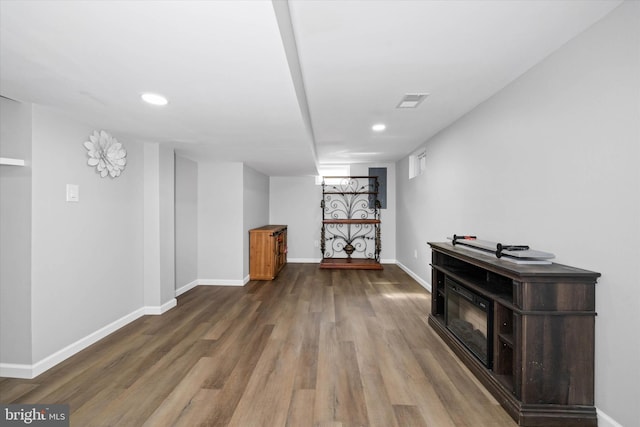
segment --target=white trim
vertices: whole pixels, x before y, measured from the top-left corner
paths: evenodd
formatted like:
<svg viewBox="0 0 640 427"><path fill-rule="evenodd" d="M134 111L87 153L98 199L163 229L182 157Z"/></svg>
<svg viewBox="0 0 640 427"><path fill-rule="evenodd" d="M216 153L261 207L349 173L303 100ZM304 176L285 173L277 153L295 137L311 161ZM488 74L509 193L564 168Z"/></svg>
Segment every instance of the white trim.
<svg viewBox="0 0 640 427"><path fill-rule="evenodd" d="M597 407L596 409L598 421L598 426L601 427L623 427L623 425L619 423L599 409Z"/></svg>
<svg viewBox="0 0 640 427"><path fill-rule="evenodd" d="M397 260L393 259L381 259L380 263L383 264L397 264L398 262Z"/></svg>
<svg viewBox="0 0 640 427"><path fill-rule="evenodd" d="M20 364L0 363L0 377L15 378L26 379L30 379L34 378L32 371L32 365Z"/></svg>
<svg viewBox="0 0 640 427"><path fill-rule="evenodd" d="M176 297L181 295L197 286L198 286L198 280L195 280L191 282L177 289L176 288L175 295Z"/></svg>
<svg viewBox="0 0 640 427"><path fill-rule="evenodd" d="M86 336L32 365L8 364L0 364L0 376L19 378L32 379L65 360L86 348L119 329L145 315L145 308L143 307L134 311Z"/></svg>
<svg viewBox="0 0 640 427"><path fill-rule="evenodd" d="M160 306L147 306L143 307L145 315L160 315L168 311L173 308L177 305L177 301L174 297L172 299Z"/></svg>
<svg viewBox="0 0 640 427"><path fill-rule="evenodd" d="M17 166L24 166L26 162L22 159L0 157L0 165Z"/></svg>
<svg viewBox="0 0 640 427"><path fill-rule="evenodd" d="M291 258L286 260L289 263L312 263L316 264L320 263L322 259L320 258Z"/></svg>
<svg viewBox="0 0 640 427"><path fill-rule="evenodd" d="M235 279L197 279L198 285L209 286L243 286L249 281L247 280L248 276L243 279L239 280Z"/></svg>
<svg viewBox="0 0 640 427"><path fill-rule="evenodd" d="M177 305L177 300L173 298L161 306L146 306L138 309L103 327L81 339L46 357L33 365L21 364L0 363L0 376L15 378L32 379L72 356L130 323L145 315L159 315L164 313L173 308Z"/></svg>
<svg viewBox="0 0 640 427"><path fill-rule="evenodd" d="M431 284L421 278L415 273L407 267L400 262L397 262L397 265L404 271L408 274L422 286L428 291L431 292L432 290Z"/></svg>

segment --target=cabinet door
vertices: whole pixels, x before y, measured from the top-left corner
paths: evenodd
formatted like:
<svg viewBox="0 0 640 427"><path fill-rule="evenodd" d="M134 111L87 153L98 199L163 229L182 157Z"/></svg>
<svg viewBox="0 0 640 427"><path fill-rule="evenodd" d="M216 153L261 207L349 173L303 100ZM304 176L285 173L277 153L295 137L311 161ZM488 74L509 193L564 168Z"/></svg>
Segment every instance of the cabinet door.
<svg viewBox="0 0 640 427"><path fill-rule="evenodd" d="M273 237L271 233L263 232L253 232L250 236L250 278L253 280L268 280L273 279L276 260L275 257L275 246Z"/></svg>
<svg viewBox="0 0 640 427"><path fill-rule="evenodd" d="M445 305L445 301L444 274L436 269L432 269L432 298L431 315L439 317L444 319Z"/></svg>
<svg viewBox="0 0 640 427"><path fill-rule="evenodd" d="M276 247L275 251L276 263L276 270L275 268L276 273L286 264L287 250L287 231L285 228L282 232L278 233L275 237L275 243Z"/></svg>
<svg viewBox="0 0 640 427"><path fill-rule="evenodd" d="M496 302L494 308L494 358L493 369L496 376L506 388L513 392L514 388L515 348L514 319L514 314L512 310Z"/></svg>

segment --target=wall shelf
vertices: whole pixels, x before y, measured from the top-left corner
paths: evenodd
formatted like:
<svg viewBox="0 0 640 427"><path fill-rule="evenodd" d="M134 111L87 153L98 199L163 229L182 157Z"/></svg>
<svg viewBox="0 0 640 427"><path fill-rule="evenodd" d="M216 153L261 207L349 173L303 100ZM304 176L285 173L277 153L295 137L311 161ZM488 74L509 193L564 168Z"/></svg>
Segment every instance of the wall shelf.
<svg viewBox="0 0 640 427"><path fill-rule="evenodd" d="M24 166L26 162L22 159L0 157L0 165L13 166Z"/></svg>
<svg viewBox="0 0 640 427"><path fill-rule="evenodd" d="M381 241L380 236L380 203L378 196L379 183L376 176L342 176L340 177L327 177L331 184L323 180L322 185L323 198L321 202L322 218L321 237L320 241L322 257L320 268L345 269L382 269L380 262Z"/></svg>

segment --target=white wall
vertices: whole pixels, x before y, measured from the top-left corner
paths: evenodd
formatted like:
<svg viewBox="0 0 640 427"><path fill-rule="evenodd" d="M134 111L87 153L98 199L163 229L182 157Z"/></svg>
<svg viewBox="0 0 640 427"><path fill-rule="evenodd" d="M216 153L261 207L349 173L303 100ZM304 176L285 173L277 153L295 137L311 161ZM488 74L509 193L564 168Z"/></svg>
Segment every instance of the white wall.
<svg viewBox="0 0 640 427"><path fill-rule="evenodd" d="M320 202L322 198L321 186L315 184L315 177L271 177L269 183L270 198L269 207L269 223L288 225L288 262L319 262L322 258L319 246L314 245L320 240L321 216Z"/></svg>
<svg viewBox="0 0 640 427"><path fill-rule="evenodd" d="M0 96L0 157L17 158L25 160L25 167L7 166L0 166L0 332L0 363L9 364L32 364L31 313L31 208L32 201L31 134L32 113L30 104L22 104Z"/></svg>
<svg viewBox="0 0 640 427"><path fill-rule="evenodd" d="M350 170L352 176L368 176L368 172L369 168L376 168L387 167L387 203L386 208L380 210L381 224L381 252L380 257L382 263L396 263L396 167L394 163L375 163L373 164L352 164Z"/></svg>
<svg viewBox="0 0 640 427"><path fill-rule="evenodd" d="M0 335L0 375L29 378L40 373L143 314L156 314L174 305L174 151L154 144L144 144L119 138L127 150L127 167L119 178L102 178L87 163L87 153L83 143L97 127L76 121L68 116L42 106L16 103L2 99L2 156L26 158L28 166L10 171L2 168L2 274L2 303ZM66 202L66 184L79 185L79 202ZM149 258L155 262L154 274L144 275ZM13 229L5 232L5 226Z"/></svg>
<svg viewBox="0 0 640 427"><path fill-rule="evenodd" d="M396 177L397 181L397 204L398 212L396 228L398 242L396 252L398 262L429 290L431 290L430 269L429 265L431 254L426 242L430 239L426 236L434 236L429 240L442 241L447 234L446 230L439 232L433 230L438 227L447 227L448 223L441 225L436 221L436 215L439 220L443 220L447 213L451 214L450 208L434 210L437 204L433 199L439 186L442 182L430 169L429 172L409 180L409 159L405 158L397 163ZM468 232L462 230L449 232L449 235L455 233L459 234ZM430 199L429 204L426 199Z"/></svg>
<svg viewBox="0 0 640 427"><path fill-rule="evenodd" d="M159 200L160 226L159 232L160 238L160 268L161 272L160 281L160 286L161 296L160 305L171 303L175 304L175 290L176 286L175 279L175 155L173 149L163 145L159 145L159 162L160 176L158 181L160 198Z"/></svg>
<svg viewBox="0 0 640 427"><path fill-rule="evenodd" d="M92 167L87 166L87 154L83 145L94 128L74 121L51 110L33 105L33 140L32 265L32 301L33 362L37 362L121 317L143 306L143 150L140 144L121 140L127 150L127 167L118 179L101 178ZM66 184L78 184L80 201L76 203L65 202Z"/></svg>
<svg viewBox="0 0 640 427"><path fill-rule="evenodd" d="M144 205L143 212L144 219L143 226L143 249L144 259L143 282L144 286L143 301L145 306L159 306L161 302L161 271L160 264L161 260L160 217L159 169L160 155L158 144L143 143L144 175L143 181L144 185L143 201Z"/></svg>
<svg viewBox="0 0 640 427"><path fill-rule="evenodd" d="M144 306L149 307L160 307L167 303L176 304L174 299L175 293L175 199L174 194L175 182L174 151L157 143L144 143L144 221L143 225L144 253Z"/></svg>
<svg viewBox="0 0 640 427"><path fill-rule="evenodd" d="M315 177L270 177L270 210L269 219L272 224L288 224L288 259L292 262L319 262L322 257L319 246L322 216L320 205L322 198L322 187L315 184ZM395 262L396 256L396 179L395 164L378 163L374 164L357 164L351 165L351 176L363 176L368 175L368 167L386 167L388 188L387 195L387 208L381 210L381 231L382 247L381 258L382 262Z"/></svg>
<svg viewBox="0 0 640 427"><path fill-rule="evenodd" d="M197 259L198 283L206 285L242 285L248 281L249 273L249 229L269 224L269 178L242 163L232 162L199 162L197 170L197 201L197 234L198 248Z"/></svg>
<svg viewBox="0 0 640 427"><path fill-rule="evenodd" d="M535 248L555 253L558 262L603 273L597 287L595 404L602 413L624 426L640 425L640 409L636 403L640 392L640 371L636 365L640 354L640 288L637 283L640 272L640 173L640 58L640 2L626 2L602 21L574 39L488 101L427 142L427 169L425 175L408 181L408 158L398 162L398 260L429 281L427 241L441 241L453 233L472 233L489 240L528 244ZM420 248L420 260L414 260L413 248Z"/></svg>
<svg viewBox="0 0 640 427"><path fill-rule="evenodd" d="M243 278L249 277L249 254L250 250L249 237L249 230L253 228L260 227L269 223L269 178L265 175L243 164L243 204L242 208L243 214L243 243L244 247L243 254Z"/></svg>
<svg viewBox="0 0 640 427"><path fill-rule="evenodd" d="M244 277L243 272L243 215L242 211L243 201L243 163L236 163L199 162L198 167L198 278L202 283L219 284L241 284Z"/></svg>
<svg viewBox="0 0 640 427"><path fill-rule="evenodd" d="M197 217L198 202L197 198L198 186L198 163L176 155L175 160L175 249L176 289L179 289L196 281L198 277L197 265L198 261L198 228Z"/></svg>

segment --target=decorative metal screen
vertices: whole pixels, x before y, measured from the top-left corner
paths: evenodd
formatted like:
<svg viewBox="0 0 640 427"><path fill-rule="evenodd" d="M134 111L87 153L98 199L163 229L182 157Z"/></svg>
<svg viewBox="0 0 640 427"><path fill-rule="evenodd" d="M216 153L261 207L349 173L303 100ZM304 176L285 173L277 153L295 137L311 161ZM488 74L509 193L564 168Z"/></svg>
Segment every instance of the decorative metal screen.
<svg viewBox="0 0 640 427"><path fill-rule="evenodd" d="M323 259L332 258L364 258L379 261L381 248L380 229L380 203L377 197L379 184L376 176L363 176L361 177L325 177L322 184L323 196L321 203L322 212L321 249Z"/></svg>

